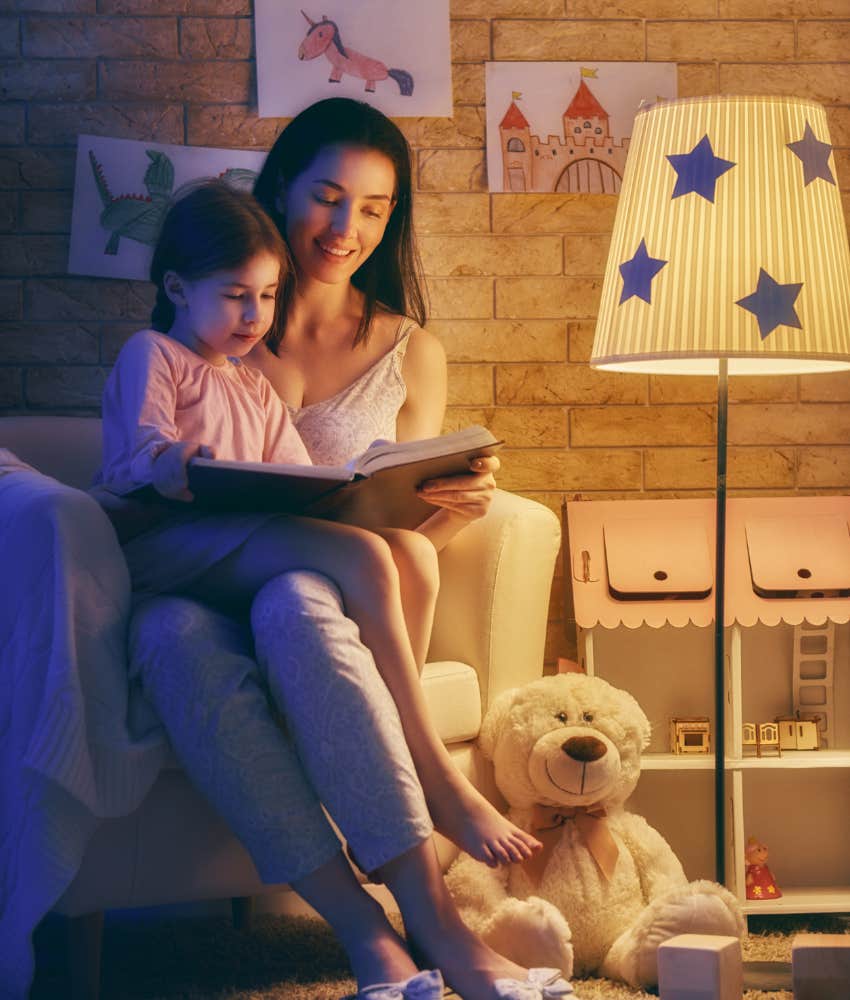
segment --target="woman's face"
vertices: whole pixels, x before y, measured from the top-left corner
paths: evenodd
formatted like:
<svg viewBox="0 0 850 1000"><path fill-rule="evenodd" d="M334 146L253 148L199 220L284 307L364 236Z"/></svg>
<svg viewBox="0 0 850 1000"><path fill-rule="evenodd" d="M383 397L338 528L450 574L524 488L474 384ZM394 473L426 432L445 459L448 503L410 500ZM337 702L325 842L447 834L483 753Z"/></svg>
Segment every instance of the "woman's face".
<svg viewBox="0 0 850 1000"><path fill-rule="evenodd" d="M283 212L286 222L286 238L300 276L328 283L347 281L368 258L382 240L395 200L396 175L392 161L381 152L361 147L335 145L321 148L312 162L278 197L278 210Z"/></svg>

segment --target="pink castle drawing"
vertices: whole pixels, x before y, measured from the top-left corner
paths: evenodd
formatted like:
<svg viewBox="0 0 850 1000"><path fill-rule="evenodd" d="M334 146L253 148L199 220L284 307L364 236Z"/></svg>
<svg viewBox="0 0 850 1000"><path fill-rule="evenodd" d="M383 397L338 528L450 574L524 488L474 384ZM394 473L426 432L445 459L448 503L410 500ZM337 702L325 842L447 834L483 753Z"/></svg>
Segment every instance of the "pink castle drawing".
<svg viewBox="0 0 850 1000"><path fill-rule="evenodd" d="M534 191L584 193L619 193L629 140L628 136L616 141L610 133L609 117L583 79L562 117L564 136L549 135L545 141L531 133L529 123L513 100L500 124L503 171L503 190L511 192Z"/></svg>

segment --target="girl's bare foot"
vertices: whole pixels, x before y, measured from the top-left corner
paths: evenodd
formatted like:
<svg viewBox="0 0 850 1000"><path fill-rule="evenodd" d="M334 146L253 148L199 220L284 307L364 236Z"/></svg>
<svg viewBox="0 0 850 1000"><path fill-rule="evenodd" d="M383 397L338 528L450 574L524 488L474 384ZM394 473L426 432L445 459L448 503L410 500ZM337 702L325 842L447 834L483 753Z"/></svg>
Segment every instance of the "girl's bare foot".
<svg viewBox="0 0 850 1000"><path fill-rule="evenodd" d="M423 782L429 809L436 829L468 854L492 867L524 861L543 846L537 839L518 827L496 809L461 773L452 768L450 772Z"/></svg>

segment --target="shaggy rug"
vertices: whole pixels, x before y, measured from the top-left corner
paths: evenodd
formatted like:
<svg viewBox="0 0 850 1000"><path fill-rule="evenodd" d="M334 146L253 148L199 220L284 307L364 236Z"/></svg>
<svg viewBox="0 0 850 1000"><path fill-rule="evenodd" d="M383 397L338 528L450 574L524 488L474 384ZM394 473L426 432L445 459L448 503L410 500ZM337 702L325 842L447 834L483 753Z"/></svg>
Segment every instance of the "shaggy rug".
<svg viewBox="0 0 850 1000"><path fill-rule="evenodd" d="M343 953L325 924L309 917L258 917L249 933L236 931L226 919L184 919L161 922L107 924L104 935L101 1000L336 1000L355 989ZM750 934L743 947L745 961L789 962L792 938L797 932L849 933L846 917L751 917ZM68 993L58 944L61 928L56 924L41 927L36 941L39 969L30 1000L64 1000ZM579 1000L648 1000L652 995L601 979L587 979L574 981ZM745 990L745 1000L793 1000L789 990Z"/></svg>

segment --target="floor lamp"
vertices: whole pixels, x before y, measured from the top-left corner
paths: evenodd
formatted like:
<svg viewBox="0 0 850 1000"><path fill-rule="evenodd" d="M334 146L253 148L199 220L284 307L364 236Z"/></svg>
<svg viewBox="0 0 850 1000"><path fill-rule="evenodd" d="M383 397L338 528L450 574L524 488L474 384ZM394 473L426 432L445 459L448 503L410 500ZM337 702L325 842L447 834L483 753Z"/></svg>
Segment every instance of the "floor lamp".
<svg viewBox="0 0 850 1000"><path fill-rule="evenodd" d="M795 98L726 96L665 101L641 109L636 116L611 242L590 365L621 372L718 375L717 422L715 614L714 619L716 880L725 882L726 820L725 783L725 674L724 629L727 403L727 375L783 374L834 371L850 367L850 257L824 108L817 103Z"/></svg>

